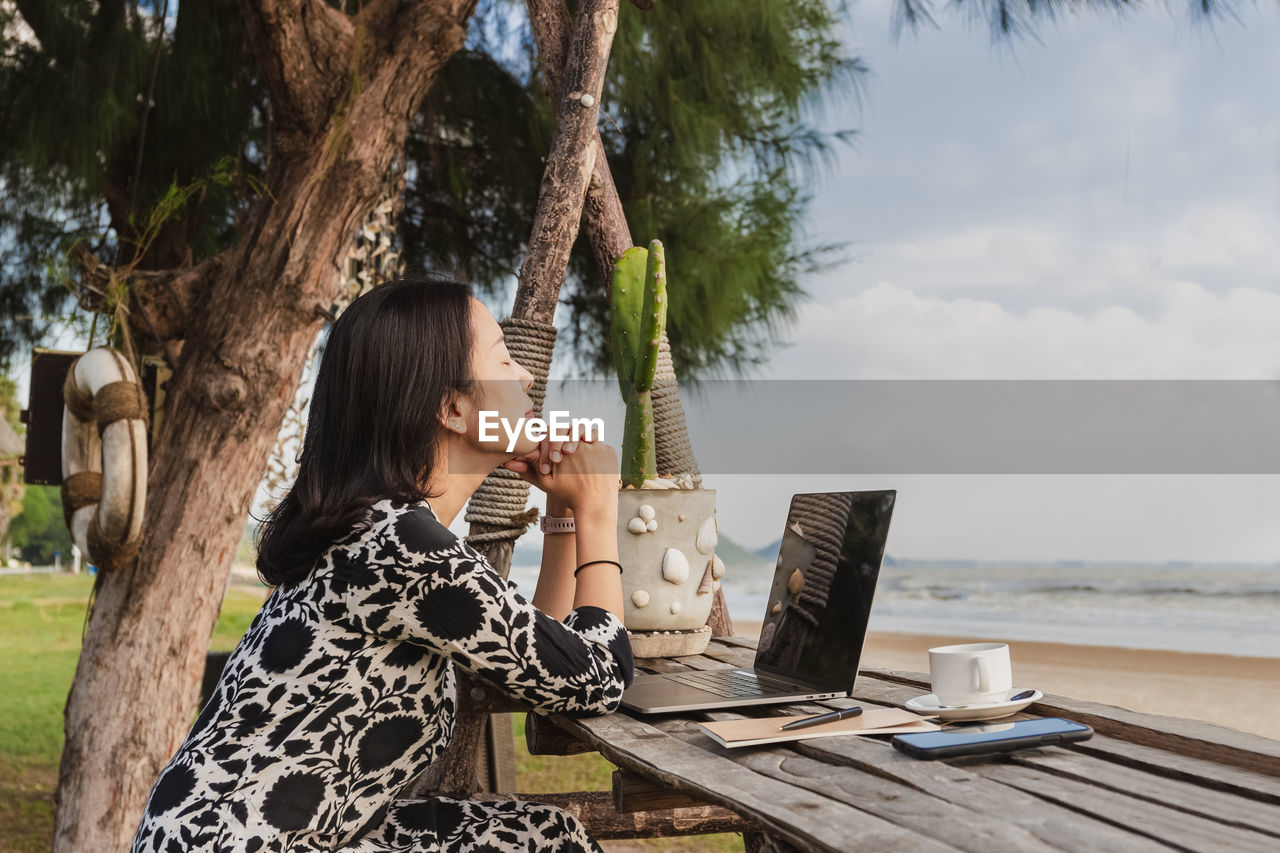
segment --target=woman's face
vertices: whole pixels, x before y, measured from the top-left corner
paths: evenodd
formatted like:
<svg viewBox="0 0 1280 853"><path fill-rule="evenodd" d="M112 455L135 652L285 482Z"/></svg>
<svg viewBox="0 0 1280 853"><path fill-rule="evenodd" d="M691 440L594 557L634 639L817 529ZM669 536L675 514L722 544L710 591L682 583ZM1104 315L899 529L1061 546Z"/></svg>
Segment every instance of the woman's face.
<svg viewBox="0 0 1280 853"><path fill-rule="evenodd" d="M501 454L504 461L530 452L538 445L526 436L519 420L531 418L534 404L527 392L533 383L533 375L513 359L506 347L502 329L484 304L473 297L471 317L475 346L472 356L472 369L477 388L472 407L466 417L468 443L483 451ZM497 440L481 441L481 411L488 413L488 436ZM512 439L502 423L519 432L513 449L506 450Z"/></svg>

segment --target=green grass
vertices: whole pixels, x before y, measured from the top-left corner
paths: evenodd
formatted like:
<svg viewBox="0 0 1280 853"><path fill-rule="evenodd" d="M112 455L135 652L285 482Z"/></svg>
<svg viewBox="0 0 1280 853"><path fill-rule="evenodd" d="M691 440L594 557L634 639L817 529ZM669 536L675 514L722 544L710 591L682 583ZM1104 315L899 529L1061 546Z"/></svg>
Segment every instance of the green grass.
<svg viewBox="0 0 1280 853"><path fill-rule="evenodd" d="M0 692L0 849L16 851L46 851L53 820L53 790L62 743L62 708L75 671L84 606L93 579L84 577L64 578L36 575L0 577L0 683L5 686Z"/></svg>
<svg viewBox="0 0 1280 853"><path fill-rule="evenodd" d="M0 575L0 853L40 853L49 849L53 820L53 794L63 742L62 709L75 672L86 608L93 582L92 576ZM563 757L530 756L525 747L522 715L515 715L518 788L527 793L609 789L613 765L596 754ZM263 589L232 587L226 596L209 648L230 651L248 628L261 603ZM684 853L695 850L722 853L743 850L741 836L730 834L682 839L656 839L605 845L607 850Z"/></svg>
<svg viewBox="0 0 1280 853"><path fill-rule="evenodd" d="M93 576L0 575L0 705L0 853L34 853L48 850L53 820L53 794L63 742L63 707L75 672ZM211 649L230 650L244 633L260 605L263 594L259 590L232 588L227 595L211 641Z"/></svg>

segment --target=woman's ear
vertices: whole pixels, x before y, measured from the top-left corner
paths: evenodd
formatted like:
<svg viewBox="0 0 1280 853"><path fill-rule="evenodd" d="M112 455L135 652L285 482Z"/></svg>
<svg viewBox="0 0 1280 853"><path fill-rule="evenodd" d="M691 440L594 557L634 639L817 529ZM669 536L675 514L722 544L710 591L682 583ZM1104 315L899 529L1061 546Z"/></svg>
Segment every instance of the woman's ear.
<svg viewBox="0 0 1280 853"><path fill-rule="evenodd" d="M466 434L466 416L463 401L454 395L441 407L439 419L446 430L459 434Z"/></svg>
<svg viewBox="0 0 1280 853"><path fill-rule="evenodd" d="M454 390L448 393L448 398L442 406L439 418L446 429L464 435L467 431L467 425L478 410L482 407L480 403L472 394Z"/></svg>

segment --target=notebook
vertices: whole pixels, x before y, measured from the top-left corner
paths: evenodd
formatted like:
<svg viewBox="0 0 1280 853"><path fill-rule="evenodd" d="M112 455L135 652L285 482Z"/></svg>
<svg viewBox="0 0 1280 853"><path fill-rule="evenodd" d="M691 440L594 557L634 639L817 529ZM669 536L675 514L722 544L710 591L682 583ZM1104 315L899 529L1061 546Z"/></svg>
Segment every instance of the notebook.
<svg viewBox="0 0 1280 853"><path fill-rule="evenodd" d="M783 530L781 546L762 621L762 628L753 667L636 676L622 698L622 706L641 713L658 713L835 698L850 695L855 681L896 497L894 490L850 492L800 493L793 495Z"/></svg>
<svg viewBox="0 0 1280 853"><path fill-rule="evenodd" d="M811 715L769 717L705 723L698 726L723 746L730 748L842 735L879 735L935 731L940 726L925 718L900 709L888 708L866 711L857 717L788 731L780 731L780 726Z"/></svg>

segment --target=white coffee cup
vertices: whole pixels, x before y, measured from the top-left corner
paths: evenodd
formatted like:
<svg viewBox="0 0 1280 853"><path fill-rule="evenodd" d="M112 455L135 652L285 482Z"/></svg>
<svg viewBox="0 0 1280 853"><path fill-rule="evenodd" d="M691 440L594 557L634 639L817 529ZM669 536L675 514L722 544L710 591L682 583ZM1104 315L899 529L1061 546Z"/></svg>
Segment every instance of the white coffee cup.
<svg viewBox="0 0 1280 853"><path fill-rule="evenodd" d="M1006 699L1012 686L1012 680L1009 647L1004 643L976 643L937 647L929 650L930 670L933 692L941 705L967 705L997 702Z"/></svg>

